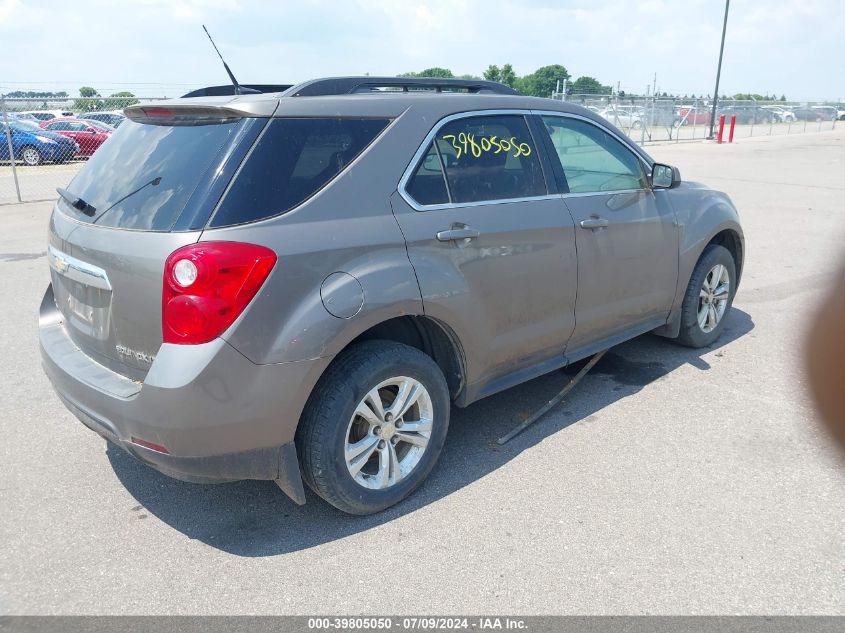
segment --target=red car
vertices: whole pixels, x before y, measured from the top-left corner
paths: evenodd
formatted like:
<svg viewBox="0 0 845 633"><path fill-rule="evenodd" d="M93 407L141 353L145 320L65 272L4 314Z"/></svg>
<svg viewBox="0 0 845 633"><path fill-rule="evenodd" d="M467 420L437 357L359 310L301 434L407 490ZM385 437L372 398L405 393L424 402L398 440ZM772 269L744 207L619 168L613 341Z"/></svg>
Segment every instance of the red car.
<svg viewBox="0 0 845 633"><path fill-rule="evenodd" d="M98 121L74 118L56 118L40 123L40 127L51 132L55 132L68 137L75 141L80 147L79 155L90 156L110 137L114 130L111 126Z"/></svg>
<svg viewBox="0 0 845 633"><path fill-rule="evenodd" d="M711 112L708 108L682 106L676 109L676 114L674 123L676 127L682 125L709 125L711 118Z"/></svg>

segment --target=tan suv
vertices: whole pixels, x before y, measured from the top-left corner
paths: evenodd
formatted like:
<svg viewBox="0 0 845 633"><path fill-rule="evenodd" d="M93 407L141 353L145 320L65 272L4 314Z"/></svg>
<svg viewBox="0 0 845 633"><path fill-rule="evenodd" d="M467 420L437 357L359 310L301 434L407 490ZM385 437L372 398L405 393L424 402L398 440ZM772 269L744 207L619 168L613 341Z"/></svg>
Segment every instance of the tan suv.
<svg viewBox="0 0 845 633"><path fill-rule="evenodd" d="M127 120L88 162L58 199L50 220L48 255L52 278L40 310L40 346L45 369L64 404L87 426L164 474L191 481L273 480L298 503L305 503L303 480L321 497L345 512L364 514L387 508L412 492L432 470L447 436L450 405L461 407L651 330L691 346L707 346L719 336L739 281L745 247L736 211L727 195L681 180L677 169L659 164L603 118L577 105L519 95L505 86L488 82L356 77L312 81L277 92L239 96L192 97L126 108Z"/></svg>

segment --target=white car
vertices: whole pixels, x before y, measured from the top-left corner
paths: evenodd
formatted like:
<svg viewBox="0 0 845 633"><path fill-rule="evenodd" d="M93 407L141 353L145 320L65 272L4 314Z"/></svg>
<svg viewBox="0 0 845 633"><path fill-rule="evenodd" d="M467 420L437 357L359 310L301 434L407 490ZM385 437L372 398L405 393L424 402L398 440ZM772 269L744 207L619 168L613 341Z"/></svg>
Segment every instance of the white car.
<svg viewBox="0 0 845 633"><path fill-rule="evenodd" d="M55 110L39 110L35 111L28 111L21 113L30 115L41 122L52 119L73 116L73 113L69 111Z"/></svg>
<svg viewBox="0 0 845 633"><path fill-rule="evenodd" d="M786 108L779 106L769 105L767 106L761 106L761 108L772 112L776 115L778 122L792 122L796 121L796 117L794 113L790 110Z"/></svg>
<svg viewBox="0 0 845 633"><path fill-rule="evenodd" d="M639 129L642 125L642 118L641 114L633 109L622 106L611 106L598 113L603 117L615 125L620 128Z"/></svg>

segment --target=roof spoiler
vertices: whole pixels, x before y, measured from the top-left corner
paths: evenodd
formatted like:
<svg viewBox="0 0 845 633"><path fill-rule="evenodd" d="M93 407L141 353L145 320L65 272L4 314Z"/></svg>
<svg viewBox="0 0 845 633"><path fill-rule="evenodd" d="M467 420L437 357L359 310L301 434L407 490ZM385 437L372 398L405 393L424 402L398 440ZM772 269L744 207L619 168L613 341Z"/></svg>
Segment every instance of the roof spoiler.
<svg viewBox="0 0 845 633"><path fill-rule="evenodd" d="M245 113L232 108L217 106L199 106L175 103L161 102L161 105L149 104L138 104L124 108L124 114L131 120L136 122L157 125L195 125L215 123L224 123L240 119L245 116Z"/></svg>

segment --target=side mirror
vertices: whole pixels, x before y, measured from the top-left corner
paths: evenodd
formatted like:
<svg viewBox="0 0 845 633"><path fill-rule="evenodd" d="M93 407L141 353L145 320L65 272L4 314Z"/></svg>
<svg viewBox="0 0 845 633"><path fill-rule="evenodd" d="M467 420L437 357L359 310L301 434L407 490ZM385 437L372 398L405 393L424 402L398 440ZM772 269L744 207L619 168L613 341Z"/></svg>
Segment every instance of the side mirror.
<svg viewBox="0 0 845 633"><path fill-rule="evenodd" d="M681 176L678 168L663 164L654 163L650 179L652 188L657 189L669 189L677 187L681 182Z"/></svg>

